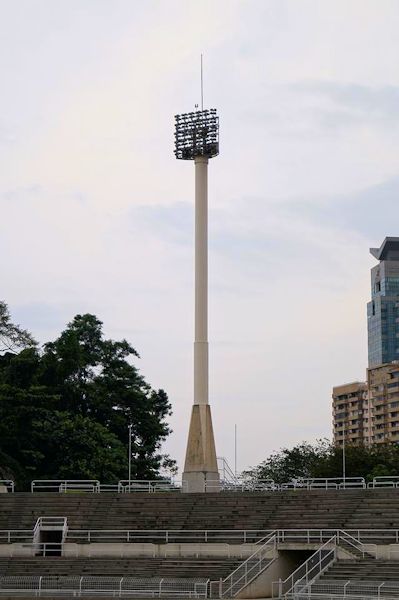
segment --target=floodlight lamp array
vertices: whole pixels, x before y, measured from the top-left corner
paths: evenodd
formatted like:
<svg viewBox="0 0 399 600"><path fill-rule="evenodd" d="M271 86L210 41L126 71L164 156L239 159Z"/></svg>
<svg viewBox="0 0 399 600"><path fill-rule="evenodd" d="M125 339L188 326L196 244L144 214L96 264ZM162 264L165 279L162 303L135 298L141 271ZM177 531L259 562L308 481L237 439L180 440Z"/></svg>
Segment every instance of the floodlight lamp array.
<svg viewBox="0 0 399 600"><path fill-rule="evenodd" d="M219 118L216 113L216 109L210 109L208 110L196 111L175 116L175 148L174 152L177 159L186 160L193 160L199 156L210 158L219 154Z"/></svg>

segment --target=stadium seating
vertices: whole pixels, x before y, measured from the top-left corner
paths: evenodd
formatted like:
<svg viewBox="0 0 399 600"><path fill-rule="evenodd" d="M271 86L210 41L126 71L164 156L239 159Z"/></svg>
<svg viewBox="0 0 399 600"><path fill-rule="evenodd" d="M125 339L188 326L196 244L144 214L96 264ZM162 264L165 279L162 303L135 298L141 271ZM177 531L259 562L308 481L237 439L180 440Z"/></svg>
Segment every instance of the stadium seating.
<svg viewBox="0 0 399 600"><path fill-rule="evenodd" d="M399 561L395 560L375 560L366 558L357 560L338 560L317 579L318 583L325 581L342 580L346 581L350 580L364 581L375 581L379 582L386 581L397 581L399 584Z"/></svg>
<svg viewBox="0 0 399 600"><path fill-rule="evenodd" d="M71 575L86 576L97 576L106 574L108 576L161 577L179 578L196 577L204 577L214 579L224 578L240 564L241 560L224 558L219 559L211 558L136 558L122 559L117 557L113 558L50 558L37 557L33 558L18 558L0 559L0 574L7 576L29 576L39 574L43 576L67 576Z"/></svg>
<svg viewBox="0 0 399 600"><path fill-rule="evenodd" d="M145 530L220 529L282 529L313 528L376 529L399 528L399 489L386 488L373 490L315 491L256 492L252 493L194 494L167 493L161 494L89 494L26 493L4 494L0 499L0 529L32 529L39 516L67 516L69 529L98 529Z"/></svg>

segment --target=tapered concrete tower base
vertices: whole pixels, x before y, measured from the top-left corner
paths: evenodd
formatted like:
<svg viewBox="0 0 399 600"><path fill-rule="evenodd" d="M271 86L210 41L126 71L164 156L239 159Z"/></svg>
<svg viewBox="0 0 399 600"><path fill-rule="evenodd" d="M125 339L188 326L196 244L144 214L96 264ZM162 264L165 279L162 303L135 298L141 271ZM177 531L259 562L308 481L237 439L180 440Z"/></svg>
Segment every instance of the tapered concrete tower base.
<svg viewBox="0 0 399 600"><path fill-rule="evenodd" d="M216 455L211 413L209 404L193 405L188 438L184 471L183 476L184 486L183 490L190 493L201 492L216 492L220 491L220 482Z"/></svg>

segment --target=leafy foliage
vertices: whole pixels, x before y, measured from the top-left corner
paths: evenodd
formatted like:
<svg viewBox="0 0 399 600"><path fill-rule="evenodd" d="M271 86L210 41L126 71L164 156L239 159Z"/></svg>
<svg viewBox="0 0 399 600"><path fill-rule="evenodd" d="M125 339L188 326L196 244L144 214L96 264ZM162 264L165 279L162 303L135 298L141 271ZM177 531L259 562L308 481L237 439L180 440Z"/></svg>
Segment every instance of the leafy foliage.
<svg viewBox="0 0 399 600"><path fill-rule="evenodd" d="M245 478L251 480L272 479L277 483L282 483L303 477L342 477L343 471L343 451L341 447L336 447L325 439L317 440L314 444L303 442L291 448L283 448L279 451L272 454L263 462L257 466L245 472ZM383 444L370 447L347 445L345 451L346 477L362 476L369 481L375 476L399 474L399 446L394 444Z"/></svg>
<svg viewBox="0 0 399 600"><path fill-rule="evenodd" d="M36 345L36 343L29 332L23 329L18 325L12 323L11 318L7 304L0 300L0 353L5 351L14 352L22 348Z"/></svg>
<svg viewBox="0 0 399 600"><path fill-rule="evenodd" d="M137 352L126 340L114 341L104 338L101 322L94 315L87 314L76 316L56 340L46 344L41 351L34 347L26 348L17 354L6 352L0 359L0 455L1 465L15 465L12 469L20 485L26 486L31 479L62 478L99 479L106 483L127 477L128 424L132 424L132 478L156 478L163 467L172 471L176 468L175 461L160 453L161 442L171 433L166 419L171 413L171 406L164 390L153 390L131 362L131 358L138 358ZM0 477L7 469L0 466Z"/></svg>

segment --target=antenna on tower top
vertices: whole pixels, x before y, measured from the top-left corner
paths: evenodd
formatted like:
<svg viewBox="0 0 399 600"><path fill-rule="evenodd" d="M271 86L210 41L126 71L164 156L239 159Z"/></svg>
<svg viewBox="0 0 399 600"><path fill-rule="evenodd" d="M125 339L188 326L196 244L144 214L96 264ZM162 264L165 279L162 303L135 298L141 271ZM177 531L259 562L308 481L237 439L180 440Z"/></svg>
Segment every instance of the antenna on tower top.
<svg viewBox="0 0 399 600"><path fill-rule="evenodd" d="M203 56L201 52L201 111L203 111Z"/></svg>

